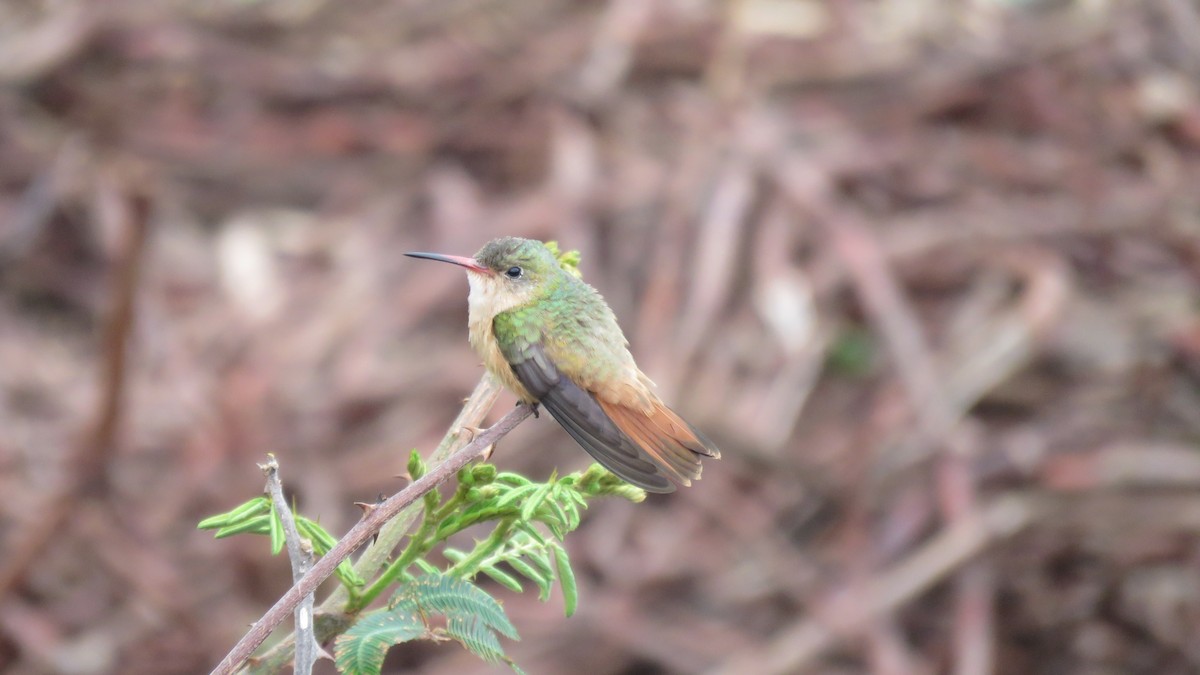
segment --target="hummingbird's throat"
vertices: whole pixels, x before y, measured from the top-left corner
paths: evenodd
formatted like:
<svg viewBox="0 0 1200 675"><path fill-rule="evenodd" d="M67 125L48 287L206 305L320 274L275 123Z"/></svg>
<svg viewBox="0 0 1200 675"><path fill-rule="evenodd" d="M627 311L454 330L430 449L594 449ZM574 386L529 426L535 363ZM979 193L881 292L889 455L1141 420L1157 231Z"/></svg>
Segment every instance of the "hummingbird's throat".
<svg viewBox="0 0 1200 675"><path fill-rule="evenodd" d="M535 400L516 377L504 356L495 335L493 322L496 315L523 305L532 301L532 290L506 288L505 281L499 277L476 274L467 274L470 286L469 303L469 340L488 370L523 401L530 402Z"/></svg>
<svg viewBox="0 0 1200 675"><path fill-rule="evenodd" d="M496 315L532 302L534 290L530 284L515 284L501 276L467 273L470 290L468 302L470 323L485 322L489 326Z"/></svg>

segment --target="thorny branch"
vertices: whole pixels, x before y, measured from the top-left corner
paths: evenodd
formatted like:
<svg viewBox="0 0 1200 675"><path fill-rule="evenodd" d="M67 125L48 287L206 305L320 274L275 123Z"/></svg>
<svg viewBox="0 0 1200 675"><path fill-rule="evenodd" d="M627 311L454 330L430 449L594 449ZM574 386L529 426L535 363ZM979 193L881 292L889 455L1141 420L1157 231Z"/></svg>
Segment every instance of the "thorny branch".
<svg viewBox="0 0 1200 675"><path fill-rule="evenodd" d="M487 413L491 409L502 390L499 382L489 374L485 373L429 460L431 464L444 461L461 448L467 435L466 430L475 428L482 424ZM355 570L362 578L372 579L384 566L400 541L410 530L412 524L419 511L414 505L386 523L354 564ZM338 585L317 609L315 628L317 641L321 643L346 625L344 612L349 596L346 586ZM248 671L255 673L275 673L286 664L294 648L294 636L290 636L274 646L252 665Z"/></svg>
<svg viewBox="0 0 1200 675"><path fill-rule="evenodd" d="M336 567L374 534L384 524L481 454L532 414L532 408L522 404L510 412L497 423L477 435L471 443L421 478L373 509L367 511L364 516L303 578L284 594L234 647L213 671L213 675L230 675L239 667L299 603L303 597L314 592L321 582L330 576Z"/></svg>

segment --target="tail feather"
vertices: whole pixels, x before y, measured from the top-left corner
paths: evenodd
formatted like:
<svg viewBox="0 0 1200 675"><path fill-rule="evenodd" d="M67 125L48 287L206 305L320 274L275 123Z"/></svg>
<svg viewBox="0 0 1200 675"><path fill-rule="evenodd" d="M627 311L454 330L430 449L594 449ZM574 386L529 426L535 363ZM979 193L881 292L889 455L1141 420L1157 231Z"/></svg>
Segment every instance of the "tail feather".
<svg viewBox="0 0 1200 675"><path fill-rule="evenodd" d="M693 453L688 452L672 439L655 434L643 420L630 416L625 427L614 420L626 435L632 440L659 466L668 469L677 482L698 479L700 472L699 461Z"/></svg>
<svg viewBox="0 0 1200 675"><path fill-rule="evenodd" d="M644 438L649 442L642 445L652 451L657 450L656 458L672 467L678 474L694 480L700 478L701 468L699 457L693 448L695 446L680 438L680 433L664 433L659 426L654 422L654 418L633 418L639 425Z"/></svg>
<svg viewBox="0 0 1200 675"><path fill-rule="evenodd" d="M671 410L659 401L654 402L649 412L606 401L598 397L599 404L612 422L644 452L647 458L652 460L672 482L686 486L701 477L702 467L700 461L701 456L718 458L720 454L714 445Z"/></svg>

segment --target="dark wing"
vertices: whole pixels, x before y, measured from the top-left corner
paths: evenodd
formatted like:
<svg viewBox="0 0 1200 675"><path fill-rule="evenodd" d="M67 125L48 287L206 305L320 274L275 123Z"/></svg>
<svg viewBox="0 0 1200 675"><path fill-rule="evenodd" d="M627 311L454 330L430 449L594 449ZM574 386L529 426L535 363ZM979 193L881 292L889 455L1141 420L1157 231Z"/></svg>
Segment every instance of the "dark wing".
<svg viewBox="0 0 1200 675"><path fill-rule="evenodd" d="M605 412L592 394L576 385L557 368L547 355L540 341L528 341L515 348L504 350L504 354L518 380L551 414L554 418L594 459L625 481L651 492L664 493L675 491L675 486L637 444L621 431Z"/></svg>

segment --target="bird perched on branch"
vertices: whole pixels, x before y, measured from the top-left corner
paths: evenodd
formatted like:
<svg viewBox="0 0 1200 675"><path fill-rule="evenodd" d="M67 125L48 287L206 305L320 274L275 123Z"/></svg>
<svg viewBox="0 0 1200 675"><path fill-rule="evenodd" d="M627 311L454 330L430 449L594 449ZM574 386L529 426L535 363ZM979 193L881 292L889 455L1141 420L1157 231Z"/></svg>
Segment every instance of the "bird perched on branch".
<svg viewBox="0 0 1200 675"><path fill-rule="evenodd" d="M545 243L507 236L489 242L473 257L413 252L408 256L452 263L466 268L469 284L469 339L489 371L526 403L543 405L567 432L596 460L625 481L651 492L671 492L701 477L701 457L721 457L714 444L665 405L653 391L653 383L638 369L614 315L599 293L566 268Z"/></svg>

